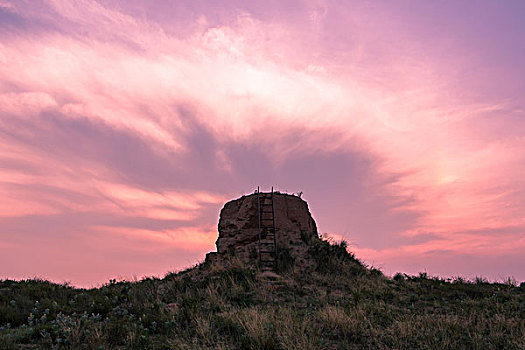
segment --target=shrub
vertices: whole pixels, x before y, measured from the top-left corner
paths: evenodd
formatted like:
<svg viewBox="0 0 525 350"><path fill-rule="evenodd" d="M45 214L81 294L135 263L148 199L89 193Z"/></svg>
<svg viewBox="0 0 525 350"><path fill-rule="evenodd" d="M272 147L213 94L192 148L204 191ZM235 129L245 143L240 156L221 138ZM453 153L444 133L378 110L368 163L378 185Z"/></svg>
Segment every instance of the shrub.
<svg viewBox="0 0 525 350"><path fill-rule="evenodd" d="M399 282L400 281L404 281L405 279L405 278L404 274L398 272L398 273L395 274L393 278L394 280Z"/></svg>
<svg viewBox="0 0 525 350"><path fill-rule="evenodd" d="M324 240L317 241L314 241L309 248L309 254L315 259L317 271L324 273L340 273L344 269L353 274L361 274L366 272L366 268L359 260L355 258L354 254L347 251L347 242L343 240L338 243L334 243Z"/></svg>

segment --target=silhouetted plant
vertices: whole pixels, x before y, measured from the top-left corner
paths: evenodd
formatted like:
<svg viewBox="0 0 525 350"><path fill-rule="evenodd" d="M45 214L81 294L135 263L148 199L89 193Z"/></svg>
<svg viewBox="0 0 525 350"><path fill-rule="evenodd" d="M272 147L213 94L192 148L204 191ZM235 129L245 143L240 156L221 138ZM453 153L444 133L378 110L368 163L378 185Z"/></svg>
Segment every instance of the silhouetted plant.
<svg viewBox="0 0 525 350"><path fill-rule="evenodd" d="M393 278L394 280L399 282L400 281L404 281L405 279L405 278L404 274L398 272L398 273L395 274Z"/></svg>
<svg viewBox="0 0 525 350"><path fill-rule="evenodd" d="M365 266L357 259L355 258L354 254L347 251L348 243L343 240L337 243L333 243L325 240L316 240L318 241L313 241L309 248L309 254L315 259L317 270L321 272L338 272L345 268L352 270L352 272L364 273L366 270Z"/></svg>

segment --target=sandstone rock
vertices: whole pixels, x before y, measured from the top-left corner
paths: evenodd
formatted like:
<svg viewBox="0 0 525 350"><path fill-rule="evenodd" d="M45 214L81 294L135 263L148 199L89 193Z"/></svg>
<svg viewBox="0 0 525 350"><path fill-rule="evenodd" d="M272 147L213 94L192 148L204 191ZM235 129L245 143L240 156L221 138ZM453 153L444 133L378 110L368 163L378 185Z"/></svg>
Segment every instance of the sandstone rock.
<svg viewBox="0 0 525 350"><path fill-rule="evenodd" d="M206 262L215 262L228 255L233 255L246 263L255 263L257 260L259 236L259 222L257 194L251 194L226 203L221 211L218 227L219 236L216 242L217 252L207 254ZM307 254L308 243L318 239L317 227L309 211L307 203L298 196L274 192L274 203L277 247L284 251L287 251L298 267L307 267L313 264ZM260 200L271 204L271 193L259 193Z"/></svg>

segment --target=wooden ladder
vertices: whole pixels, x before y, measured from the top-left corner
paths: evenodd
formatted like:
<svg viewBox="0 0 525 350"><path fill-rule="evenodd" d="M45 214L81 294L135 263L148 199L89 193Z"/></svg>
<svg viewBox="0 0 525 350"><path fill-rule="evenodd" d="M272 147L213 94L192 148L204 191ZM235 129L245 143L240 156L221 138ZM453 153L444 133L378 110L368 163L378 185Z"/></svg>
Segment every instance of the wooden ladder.
<svg viewBox="0 0 525 350"><path fill-rule="evenodd" d="M267 194L261 193L258 186L257 191L258 214L259 224L259 262L263 270L274 270L277 256L277 246L276 229L275 216L274 197L273 186L271 190L271 197Z"/></svg>

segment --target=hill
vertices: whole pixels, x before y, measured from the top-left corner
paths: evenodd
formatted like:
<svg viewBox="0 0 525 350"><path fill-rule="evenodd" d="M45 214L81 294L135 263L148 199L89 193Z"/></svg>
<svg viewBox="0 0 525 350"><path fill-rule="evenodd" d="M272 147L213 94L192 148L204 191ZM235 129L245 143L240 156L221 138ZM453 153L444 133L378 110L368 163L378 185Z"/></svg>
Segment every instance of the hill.
<svg viewBox="0 0 525 350"><path fill-rule="evenodd" d="M307 252L315 261L315 267L308 271L296 268L290 253L286 248L280 249L275 262L276 273L265 271L255 264L248 264L232 255L223 266L206 262L185 271L169 274L163 278L146 278L138 282L112 281L100 288L86 290L40 280L0 281L0 348L5 349L30 348L91 349L116 349L120 348L153 349L260 349L525 349L525 283L518 287L512 283L488 283L480 278L475 281L446 280L421 274L417 277L398 274L392 279L385 277L379 270L367 267L347 251L345 242L334 244L320 239L310 244Z"/></svg>

